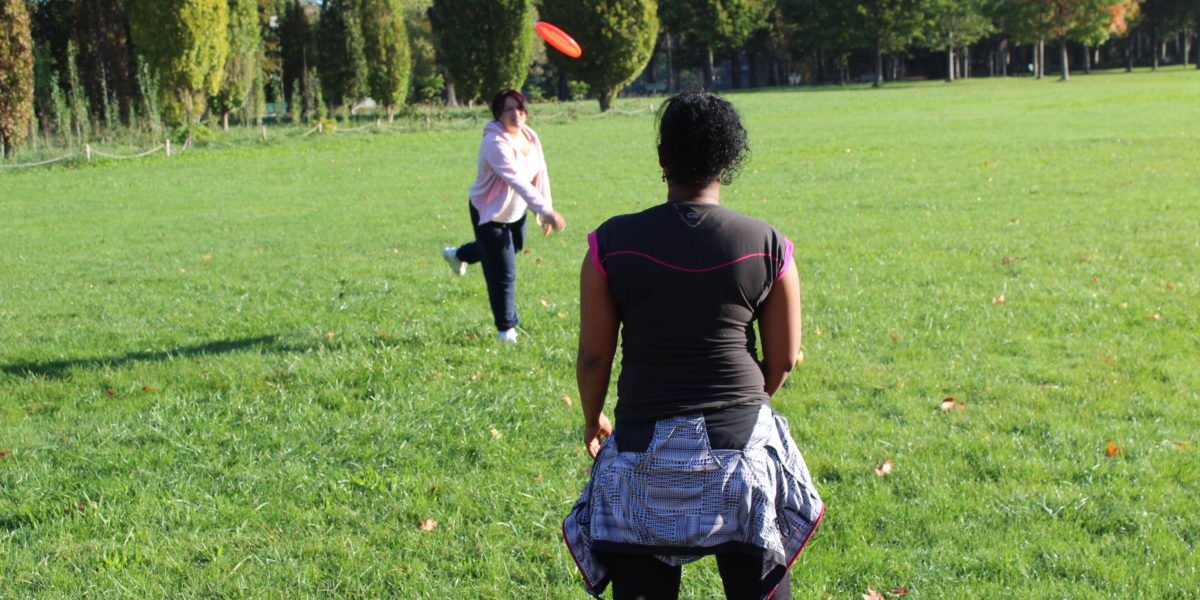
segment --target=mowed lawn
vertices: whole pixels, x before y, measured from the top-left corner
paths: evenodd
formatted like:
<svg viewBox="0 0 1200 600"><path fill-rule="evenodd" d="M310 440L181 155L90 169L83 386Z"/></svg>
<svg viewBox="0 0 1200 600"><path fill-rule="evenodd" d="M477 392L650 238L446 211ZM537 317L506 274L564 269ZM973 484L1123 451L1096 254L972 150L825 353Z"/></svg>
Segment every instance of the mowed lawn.
<svg viewBox="0 0 1200 600"><path fill-rule="evenodd" d="M0 598L586 598L558 528L587 477L573 367L580 263L587 233L609 216L663 201L650 113L595 115L595 103L582 103L575 118L536 119L561 107L536 105L532 122L546 145L556 206L568 219L567 231L544 240L533 233L518 266L519 346L497 344L478 266L462 279L450 276L438 251L469 239L466 190L474 178L478 127L418 133L346 134L122 163L0 173ZM755 154L723 199L730 208L772 222L793 240L804 287L805 361L773 403L785 416L829 507L825 522L793 569L795 597L854 599L868 590L909 590L905 598L1200 598L1200 201L1200 70L1078 75L1069 82L1005 79L729 93L744 116ZM719 582L710 559L685 568L685 598L718 598ZM618 105L633 112L648 101L629 99Z"/></svg>

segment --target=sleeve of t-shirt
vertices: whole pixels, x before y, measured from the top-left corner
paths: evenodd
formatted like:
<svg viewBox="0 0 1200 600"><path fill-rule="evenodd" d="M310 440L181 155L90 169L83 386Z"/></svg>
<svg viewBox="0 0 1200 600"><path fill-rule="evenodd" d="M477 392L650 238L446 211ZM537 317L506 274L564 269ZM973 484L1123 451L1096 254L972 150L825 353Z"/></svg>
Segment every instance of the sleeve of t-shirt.
<svg viewBox="0 0 1200 600"><path fill-rule="evenodd" d="M589 249L589 253L590 259L593 265L601 275L607 278L608 274L601 260L600 245L598 238L599 228L588 234L587 238Z"/></svg>

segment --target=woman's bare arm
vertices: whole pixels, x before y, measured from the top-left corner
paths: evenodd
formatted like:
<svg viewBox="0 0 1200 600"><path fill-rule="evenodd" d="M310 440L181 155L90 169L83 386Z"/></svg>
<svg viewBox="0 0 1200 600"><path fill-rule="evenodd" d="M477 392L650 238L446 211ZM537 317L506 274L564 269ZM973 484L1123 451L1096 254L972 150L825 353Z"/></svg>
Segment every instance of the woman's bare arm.
<svg viewBox="0 0 1200 600"><path fill-rule="evenodd" d="M589 454L594 458L599 451L602 440L611 434L612 426L603 412L618 336L619 316L606 279L592 263L590 250L581 267L580 300L580 328L577 361L577 381L584 418L584 442Z"/></svg>
<svg viewBox="0 0 1200 600"><path fill-rule="evenodd" d="M772 396L780 389L800 357L802 325L801 316L801 296L797 269L794 262L789 265L782 278L774 284L761 308L758 325L763 353L762 365L765 381L765 391Z"/></svg>

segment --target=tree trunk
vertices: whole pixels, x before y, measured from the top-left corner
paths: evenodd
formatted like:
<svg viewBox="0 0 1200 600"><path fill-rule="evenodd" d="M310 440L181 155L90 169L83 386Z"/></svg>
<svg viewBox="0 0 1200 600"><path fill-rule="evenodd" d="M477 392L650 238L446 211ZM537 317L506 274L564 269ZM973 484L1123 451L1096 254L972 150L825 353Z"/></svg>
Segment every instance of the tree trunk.
<svg viewBox="0 0 1200 600"><path fill-rule="evenodd" d="M1126 68L1126 72L1129 73L1133 71L1133 43L1132 39L1128 41L1125 50Z"/></svg>
<svg viewBox="0 0 1200 600"><path fill-rule="evenodd" d="M752 50L747 52L748 72L748 85L751 89L760 87L757 73L758 62L757 53Z"/></svg>
<svg viewBox="0 0 1200 600"><path fill-rule="evenodd" d="M387 107L387 115L389 124L394 122L394 117L395 113L394 106L389 104Z"/></svg>
<svg viewBox="0 0 1200 600"><path fill-rule="evenodd" d="M617 94L617 89L611 89L597 90L596 92L601 113L609 111L611 109L613 101Z"/></svg>
<svg viewBox="0 0 1200 600"><path fill-rule="evenodd" d="M677 82L673 59L673 37L669 32L666 36L668 88L668 92L672 94L676 93L677 89Z"/></svg>
<svg viewBox="0 0 1200 600"><path fill-rule="evenodd" d="M1060 61L1061 75L1060 80L1065 81L1069 80L1069 60L1067 42L1066 38L1060 38Z"/></svg>
<svg viewBox="0 0 1200 600"><path fill-rule="evenodd" d="M1009 43L1007 39L1001 42L1001 54L1000 58L1001 62L1001 72L1002 76L1007 77L1008 75L1009 51Z"/></svg>
<svg viewBox="0 0 1200 600"><path fill-rule="evenodd" d="M952 46L947 46L946 50L947 54L947 71L946 82L953 82L955 78L954 76L955 68L955 61L954 50Z"/></svg>
<svg viewBox="0 0 1200 600"><path fill-rule="evenodd" d="M704 56L705 56L702 67L702 71L704 82L704 90L712 90L715 86L715 70L713 60L713 53L711 48L706 48Z"/></svg>
<svg viewBox="0 0 1200 600"><path fill-rule="evenodd" d="M1045 42L1044 38L1039 38L1037 43L1038 47L1037 54L1037 64L1036 68L1037 74L1037 78L1040 79L1045 76Z"/></svg>
<svg viewBox="0 0 1200 600"><path fill-rule="evenodd" d="M961 52L961 63L962 65L960 73L962 79L967 79L971 78L970 63L970 45L964 46Z"/></svg>
<svg viewBox="0 0 1200 600"><path fill-rule="evenodd" d="M1153 63L1154 67L1154 71L1158 71L1158 33L1157 31L1153 33L1150 39L1150 53L1154 55Z"/></svg>
<svg viewBox="0 0 1200 600"><path fill-rule="evenodd" d="M881 43L877 42L875 49L875 79L873 82L872 86L876 88L880 87L883 82L883 56Z"/></svg>
<svg viewBox="0 0 1200 600"><path fill-rule="evenodd" d="M444 94L446 106L450 108L456 108L459 106L456 95L455 85L448 72L444 74Z"/></svg>
<svg viewBox="0 0 1200 600"><path fill-rule="evenodd" d="M1090 47L1085 47L1084 58L1084 70L1085 74L1091 74L1092 55L1092 51Z"/></svg>
<svg viewBox="0 0 1200 600"><path fill-rule="evenodd" d="M734 89L742 89L742 79L741 75L739 51L737 50L731 50L729 59L730 69L731 87Z"/></svg>
<svg viewBox="0 0 1200 600"><path fill-rule="evenodd" d="M1190 32L1184 32L1182 42L1182 60L1184 68L1189 68L1191 36Z"/></svg>
<svg viewBox="0 0 1200 600"><path fill-rule="evenodd" d="M223 111L222 116L222 125L223 131L228 131L229 127L229 111Z"/></svg>

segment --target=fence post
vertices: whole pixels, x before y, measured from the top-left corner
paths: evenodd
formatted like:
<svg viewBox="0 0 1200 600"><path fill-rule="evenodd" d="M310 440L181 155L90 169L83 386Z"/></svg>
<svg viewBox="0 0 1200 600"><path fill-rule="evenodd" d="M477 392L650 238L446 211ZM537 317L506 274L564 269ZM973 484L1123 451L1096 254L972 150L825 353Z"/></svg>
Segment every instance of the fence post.
<svg viewBox="0 0 1200 600"><path fill-rule="evenodd" d="M90 144L85 144L85 154L87 162L91 161L92 150L91 149Z"/></svg>
<svg viewBox="0 0 1200 600"><path fill-rule="evenodd" d="M164 142L165 146L165 153L167 157L171 157L171 142L169 138L166 138Z"/></svg>

